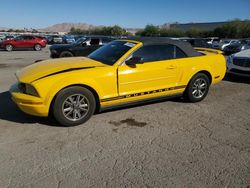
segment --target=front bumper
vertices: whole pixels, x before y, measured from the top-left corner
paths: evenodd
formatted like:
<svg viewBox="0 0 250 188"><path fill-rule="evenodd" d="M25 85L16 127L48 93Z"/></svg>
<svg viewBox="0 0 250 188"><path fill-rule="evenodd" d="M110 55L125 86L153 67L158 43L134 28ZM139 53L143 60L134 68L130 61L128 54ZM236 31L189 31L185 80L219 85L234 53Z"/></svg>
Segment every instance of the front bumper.
<svg viewBox="0 0 250 188"><path fill-rule="evenodd" d="M44 104L43 100L41 98L25 94L21 93L22 92L18 89L17 84L16 84L12 86L9 91L10 91L12 98L12 99L23 112L28 114L36 116L47 117L49 113L49 108L48 106Z"/></svg>
<svg viewBox="0 0 250 188"><path fill-rule="evenodd" d="M239 76L250 77L250 67L243 67L235 65L232 63L229 64L228 62L227 67L227 73L237 75Z"/></svg>
<svg viewBox="0 0 250 188"><path fill-rule="evenodd" d="M229 69L228 68L227 73L236 75L246 77L250 77L250 71L244 71L237 69Z"/></svg>

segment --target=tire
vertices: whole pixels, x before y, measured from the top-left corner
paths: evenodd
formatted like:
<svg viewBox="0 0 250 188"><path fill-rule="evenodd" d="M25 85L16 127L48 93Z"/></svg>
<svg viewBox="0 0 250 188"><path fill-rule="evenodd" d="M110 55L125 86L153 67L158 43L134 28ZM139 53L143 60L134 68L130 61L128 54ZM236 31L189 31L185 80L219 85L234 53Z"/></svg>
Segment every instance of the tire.
<svg viewBox="0 0 250 188"><path fill-rule="evenodd" d="M194 75L190 82L189 83L185 91L184 96L187 100L194 103L197 102L202 101L206 96L208 94L210 83L209 79L207 75L202 73L197 73L199 74Z"/></svg>
<svg viewBox="0 0 250 188"><path fill-rule="evenodd" d="M37 51L41 51L42 47L40 44L35 44L34 46L34 50Z"/></svg>
<svg viewBox="0 0 250 188"><path fill-rule="evenodd" d="M67 51L63 51L60 55L59 57L61 58L64 57L73 57L74 56L71 52Z"/></svg>
<svg viewBox="0 0 250 188"><path fill-rule="evenodd" d="M7 44L5 47L5 50L11 52L9 51L13 51L13 46L11 44Z"/></svg>
<svg viewBox="0 0 250 188"><path fill-rule="evenodd" d="M95 111L96 107L96 101L94 96L91 91L83 87L77 86L74 86L64 89L58 93L54 101L52 108L52 112L54 117L58 123L62 125L67 127L79 125L87 121L92 116Z"/></svg>

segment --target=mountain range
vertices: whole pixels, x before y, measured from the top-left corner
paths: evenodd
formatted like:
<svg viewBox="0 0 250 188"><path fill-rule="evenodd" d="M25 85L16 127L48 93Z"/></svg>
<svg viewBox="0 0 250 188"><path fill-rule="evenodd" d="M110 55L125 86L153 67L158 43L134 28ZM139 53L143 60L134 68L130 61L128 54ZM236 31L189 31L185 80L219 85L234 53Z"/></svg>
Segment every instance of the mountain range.
<svg viewBox="0 0 250 188"><path fill-rule="evenodd" d="M62 23L56 24L45 28L35 29L42 32L64 32L66 33L70 31L72 27L77 28L75 29L88 30L94 28L98 28L103 27L105 26L98 26L86 23L70 23L64 22L66 23ZM217 27L221 26L229 22L209 22L207 23L187 23L183 24L179 23L167 24L160 25L160 27L167 28L173 27L178 28L182 30L187 30L191 28L197 28L207 30L212 30ZM132 33L134 33L143 28L124 28L128 31ZM0 30L8 30L11 28L0 27Z"/></svg>
<svg viewBox="0 0 250 188"><path fill-rule="evenodd" d="M56 24L45 28L39 29L38 29L39 31L48 32L69 32L73 26L76 29L87 30L98 27L101 27L99 26L95 26L91 24L83 23L59 23L61 24Z"/></svg>

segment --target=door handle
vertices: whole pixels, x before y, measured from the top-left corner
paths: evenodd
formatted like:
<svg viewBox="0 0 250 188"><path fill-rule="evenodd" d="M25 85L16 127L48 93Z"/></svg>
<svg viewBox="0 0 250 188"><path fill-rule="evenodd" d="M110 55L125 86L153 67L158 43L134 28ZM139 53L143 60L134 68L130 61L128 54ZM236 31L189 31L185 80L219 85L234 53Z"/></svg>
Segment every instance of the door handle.
<svg viewBox="0 0 250 188"><path fill-rule="evenodd" d="M177 67L173 65L170 65L166 68L169 69L173 69L177 68Z"/></svg>

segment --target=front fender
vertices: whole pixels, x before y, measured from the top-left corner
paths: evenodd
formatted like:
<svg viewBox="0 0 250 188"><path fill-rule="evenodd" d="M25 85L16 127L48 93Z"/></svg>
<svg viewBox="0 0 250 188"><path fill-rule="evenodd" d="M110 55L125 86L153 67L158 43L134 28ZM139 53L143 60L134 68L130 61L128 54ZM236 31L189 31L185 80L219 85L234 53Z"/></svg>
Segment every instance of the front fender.
<svg viewBox="0 0 250 188"><path fill-rule="evenodd" d="M53 85L49 91L47 97L46 95L45 102L46 104L50 104L51 103L53 99L56 95L58 93L65 88L72 86L78 85L87 86L95 90L99 97L103 95L103 93L101 89L96 82L97 81L85 79L80 82L79 83L79 79L77 80L73 78L66 78L61 80L57 83Z"/></svg>
<svg viewBox="0 0 250 188"><path fill-rule="evenodd" d="M83 85L87 86L91 88L96 92L100 99L104 98L113 97L117 96L117 90L116 73L115 68L99 68L90 70L90 69L82 71L81 70L72 72L58 74L51 76L43 78L32 83L32 85L36 88L39 95L43 100L45 104L49 106L53 99L55 95L63 89L70 86L77 85Z"/></svg>

